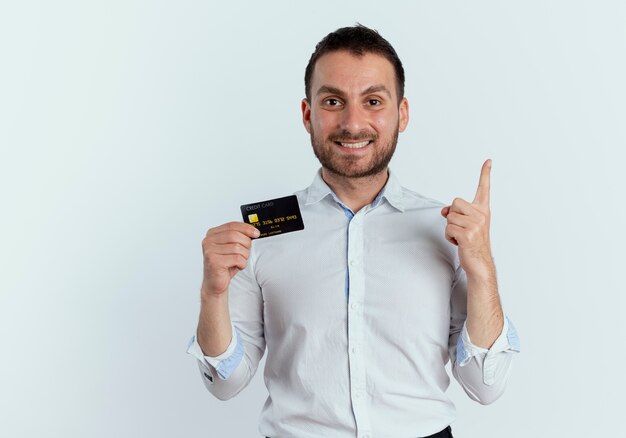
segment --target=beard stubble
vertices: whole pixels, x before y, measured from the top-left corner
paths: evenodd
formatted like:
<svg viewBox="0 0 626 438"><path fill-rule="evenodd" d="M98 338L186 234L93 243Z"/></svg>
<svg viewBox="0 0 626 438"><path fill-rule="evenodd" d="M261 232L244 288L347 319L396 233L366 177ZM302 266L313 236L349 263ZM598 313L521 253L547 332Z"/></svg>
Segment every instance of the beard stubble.
<svg viewBox="0 0 626 438"><path fill-rule="evenodd" d="M340 156L334 149L337 141L352 141L356 142L364 140L371 140L375 143L379 140L379 136L374 133L364 132L354 135L346 131L340 132L330 136L325 140L316 138L313 126L311 126L310 133L312 147L315 154L323 167L327 170L337 175L350 178L362 178L374 176L387 169L389 163L395 151L398 139L399 131L399 127L396 128L391 139L385 145L378 145L378 149L374 150L370 161L365 167L359 168L356 162L362 159L361 157L354 157L347 155Z"/></svg>

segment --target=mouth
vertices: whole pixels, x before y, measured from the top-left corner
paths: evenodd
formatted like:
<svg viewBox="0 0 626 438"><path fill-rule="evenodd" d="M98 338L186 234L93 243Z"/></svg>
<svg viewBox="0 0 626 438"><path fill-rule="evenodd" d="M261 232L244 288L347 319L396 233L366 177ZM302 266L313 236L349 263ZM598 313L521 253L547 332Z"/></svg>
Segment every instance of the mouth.
<svg viewBox="0 0 626 438"><path fill-rule="evenodd" d="M336 144L345 148L354 149L360 149L365 147L369 145L372 141L373 140L364 140L366 141L354 142L345 142L335 141L335 145Z"/></svg>

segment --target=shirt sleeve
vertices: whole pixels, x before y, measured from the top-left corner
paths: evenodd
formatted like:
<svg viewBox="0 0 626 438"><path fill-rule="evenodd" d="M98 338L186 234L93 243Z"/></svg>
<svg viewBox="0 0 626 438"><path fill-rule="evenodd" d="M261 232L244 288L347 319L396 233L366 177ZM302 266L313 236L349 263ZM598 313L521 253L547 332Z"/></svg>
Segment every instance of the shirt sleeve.
<svg viewBox="0 0 626 438"><path fill-rule="evenodd" d="M229 345L224 353L214 357L204 355L195 335L192 337L188 347L187 352L196 358L201 366L202 374L208 384L212 384L214 380L214 369L217 373L218 377L226 381L242 360L244 350L241 338L233 324L232 329L233 336Z"/></svg>
<svg viewBox="0 0 626 438"><path fill-rule="evenodd" d="M493 385L495 381L495 375L497 368L497 364L498 352L515 353L520 352L520 341L516 330L511 321L505 316L502 332L490 348L486 349L475 345L471 342L465 321L462 331L461 336L458 337L456 363L461 367L466 366L474 356L483 356L483 382L487 385Z"/></svg>
<svg viewBox="0 0 626 438"><path fill-rule="evenodd" d="M228 292L229 308L233 331L233 337L225 352L216 357L204 356L195 336L193 336L186 351L197 359L198 364L203 382L210 393L220 400L227 400L235 396L248 385L255 373L261 359L264 354L266 345L264 335L263 308L263 299L260 287L254 275L254 241L246 268L236 274L231 281Z"/></svg>
<svg viewBox="0 0 626 438"><path fill-rule="evenodd" d="M504 391L511 367L513 353L520 352L520 341L516 330L511 321L505 317L502 331L490 349L481 348L472 343L466 326L467 308L467 282L466 275L460 265L456 272L452 290L451 303L451 322L449 350L452 363L452 371L455 378L463 388L470 398L482 404L489 404L498 399Z"/></svg>

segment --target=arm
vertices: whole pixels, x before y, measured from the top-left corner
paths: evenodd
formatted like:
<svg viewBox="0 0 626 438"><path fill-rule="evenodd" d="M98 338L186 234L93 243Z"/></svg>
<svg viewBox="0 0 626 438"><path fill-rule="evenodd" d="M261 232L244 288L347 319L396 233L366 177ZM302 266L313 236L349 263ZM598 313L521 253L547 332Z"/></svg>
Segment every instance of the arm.
<svg viewBox="0 0 626 438"><path fill-rule="evenodd" d="M505 323L497 286L495 267L491 253L489 230L490 224L490 214L489 199L491 160L487 160L483 165L476 195L471 203L457 197L450 206L442 208L442 214L447 220L445 235L447 240L457 246L460 266L457 270L455 284L453 288L451 333L459 331L459 315L467 314L462 331L457 337L463 357L463 370L456 368L458 360L453 360L453 372L468 394L477 401L489 403L498 398L503 391L510 364L510 357L504 351L511 351L507 336L509 325ZM451 356L456 359L456 349ZM484 368L489 364L489 370Z"/></svg>
<svg viewBox="0 0 626 438"><path fill-rule="evenodd" d="M507 379L511 369L512 353L519 352L520 348L516 330L510 321L505 316L502 329L496 336L495 340L489 348L484 348L475 344L467 329L467 322L469 318L467 313L468 299L467 277L462 268L458 267L456 274L451 297L451 322L449 348L453 374L470 398L482 404L490 404L499 398L504 391Z"/></svg>
<svg viewBox="0 0 626 438"><path fill-rule="evenodd" d="M201 308L197 334L192 340L188 352L197 358L205 385L210 392L221 400L229 399L245 388L254 374L265 349L263 334L261 293L252 273L251 265L248 261L251 248L251 237L256 237L256 228L242 223L229 223L210 230L203 242L204 264L204 276L201 292Z"/></svg>
<svg viewBox="0 0 626 438"><path fill-rule="evenodd" d="M201 310L198 328L197 339L205 355L214 356L224 353L232 338L232 334L228 303L228 290L230 282L235 275L246 267L251 247L251 237L258 237L258 230L251 225L235 222L231 222L209 230L202 244L204 260L203 281L201 289Z"/></svg>
<svg viewBox="0 0 626 438"><path fill-rule="evenodd" d="M501 333L504 325L504 317L497 286L496 274L493 260L489 260L485 265L485 271L467 274L467 287L468 291L467 306L467 331L476 346L487 349L490 348Z"/></svg>
<svg viewBox="0 0 626 438"><path fill-rule="evenodd" d="M489 348L502 331L504 319L497 287L495 267L491 253L489 230L490 226L490 214L489 199L491 160L487 160L483 165L479 184L474 201L470 203L457 197L450 206L442 208L442 214L447 220L445 235L447 240L457 246L461 266L467 274L467 328L476 344L484 348Z"/></svg>
<svg viewBox="0 0 626 438"><path fill-rule="evenodd" d="M197 330L197 340L206 356L217 356L225 352L233 337L232 327L229 311L228 294L212 295L201 291L201 306L199 320Z"/></svg>

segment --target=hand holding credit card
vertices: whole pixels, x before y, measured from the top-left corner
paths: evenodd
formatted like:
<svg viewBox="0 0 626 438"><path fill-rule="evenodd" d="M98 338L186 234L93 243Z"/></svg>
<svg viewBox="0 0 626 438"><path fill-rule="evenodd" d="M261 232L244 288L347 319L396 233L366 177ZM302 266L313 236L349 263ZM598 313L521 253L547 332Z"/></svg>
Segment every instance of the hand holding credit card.
<svg viewBox="0 0 626 438"><path fill-rule="evenodd" d="M268 237L304 229L304 225L300 211L298 201L295 195L249 204L240 205L241 211L244 222L255 226L261 233L258 238Z"/></svg>

